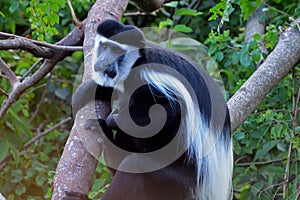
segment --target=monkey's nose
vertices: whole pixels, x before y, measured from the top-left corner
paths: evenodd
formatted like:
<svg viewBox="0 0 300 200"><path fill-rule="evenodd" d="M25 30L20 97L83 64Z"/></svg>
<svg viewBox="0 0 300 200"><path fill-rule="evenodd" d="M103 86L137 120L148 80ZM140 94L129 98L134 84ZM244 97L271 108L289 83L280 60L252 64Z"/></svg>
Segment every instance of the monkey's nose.
<svg viewBox="0 0 300 200"><path fill-rule="evenodd" d="M105 69L107 70L104 71L104 75L105 73L108 77L113 78L117 75L117 71L114 69L115 68L111 66Z"/></svg>

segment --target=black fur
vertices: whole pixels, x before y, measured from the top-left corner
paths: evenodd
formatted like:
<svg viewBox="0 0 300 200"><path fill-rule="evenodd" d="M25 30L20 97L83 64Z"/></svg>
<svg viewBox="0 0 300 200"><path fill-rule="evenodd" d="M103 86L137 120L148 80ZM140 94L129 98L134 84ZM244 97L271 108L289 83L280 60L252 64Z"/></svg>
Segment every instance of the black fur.
<svg viewBox="0 0 300 200"><path fill-rule="evenodd" d="M106 121L99 118L99 123L108 139L114 144L123 149L132 153L123 159L119 165L121 166L131 162L144 162L142 161L137 161L137 153L147 153L155 151L163 147L173 140L178 132L179 127L182 114L186 113L186 109L180 105L184 99L178 99L175 94L169 94L177 99L171 102L165 95L150 83L148 83L137 89L131 96L127 89L131 86L133 80L138 80L142 78L139 70L133 70L124 82L124 92L119 94L118 98L119 102L119 109L113 112ZM228 110L222 94L217 86L212 79L205 71L195 67L195 63L181 54L153 45L148 46L141 31L135 27L131 26L125 26L118 22L111 20L107 20L98 26L97 33L119 43L137 47L141 56L132 67L133 68L143 65L164 65L169 67L176 71L184 77L190 85L195 93L199 105L199 109L206 124L215 127L213 128L223 130L220 140L224 141L224 146L230 146L231 135L230 134L230 122ZM188 152L184 152L178 159L168 166L157 171L138 174L117 171L110 186L101 200L178 200L191 199L191 192L196 188L197 180L196 164L190 158ZM156 135L145 138L134 137L126 133L118 127L116 121L121 120L126 126L126 119L123 109L129 106L129 111L132 119L138 126L147 126L151 121L149 114L149 108L156 104L159 104L164 107L167 114L167 120L164 126ZM88 84L81 85L74 96L73 101L75 105L73 109L74 113L89 101L91 91L95 91L95 99L105 101L111 101L113 88L104 87L97 85L93 81L89 81ZM106 157L109 161L114 162L114 156L118 157L110 148L106 148ZM213 112L225 112L225 121L217 118L211 119ZM218 99L221 104L212 106L212 101L211 96ZM129 122L125 132L130 133L131 129ZM117 61L119 66L122 64L124 57ZM154 109L154 116L161 117ZM120 33L125 34L120 36L114 37ZM153 160L153 164L160 161ZM133 32L127 33L128 30L133 30ZM201 185L201 177L205 175L201 174L200 183ZM206 158L202 158L204 163ZM164 73L168 73L167 69ZM130 102L128 106L126 102ZM184 135L186 133L178 133Z"/></svg>

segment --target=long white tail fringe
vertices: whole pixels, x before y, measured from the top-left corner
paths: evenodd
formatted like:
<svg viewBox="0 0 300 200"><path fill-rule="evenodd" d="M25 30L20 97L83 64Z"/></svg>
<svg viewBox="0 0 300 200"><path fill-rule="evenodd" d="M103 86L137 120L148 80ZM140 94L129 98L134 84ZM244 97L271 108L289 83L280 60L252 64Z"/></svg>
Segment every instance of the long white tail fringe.
<svg viewBox="0 0 300 200"><path fill-rule="evenodd" d="M194 200L227 200L232 198L232 175L233 161L232 144L224 144L224 141L220 133L223 130L213 130L215 131L219 131L219 133L212 133L207 124L203 119L200 112L198 103L192 100L191 96L187 89L177 78L165 73L161 73L154 70L143 69L142 78L152 86L164 94L170 101L170 102L178 100L174 98L174 94L179 99L183 99L184 104L186 111L183 122L182 120L184 130L178 130L181 131L185 131L187 135L186 142L190 158L197 165L197 187L195 191L191 191ZM221 136L218 138L215 136Z"/></svg>

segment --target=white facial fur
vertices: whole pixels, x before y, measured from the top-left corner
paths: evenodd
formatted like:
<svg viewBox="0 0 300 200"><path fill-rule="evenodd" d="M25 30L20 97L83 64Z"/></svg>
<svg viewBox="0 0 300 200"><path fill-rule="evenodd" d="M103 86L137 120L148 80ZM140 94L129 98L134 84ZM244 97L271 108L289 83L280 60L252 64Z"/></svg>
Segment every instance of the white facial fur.
<svg viewBox="0 0 300 200"><path fill-rule="evenodd" d="M138 52L136 47L131 46L118 43L98 34L96 37L95 42L93 53L92 66L92 79L99 85L107 87L112 87L121 91L123 91L123 82L127 77L129 74L132 67L136 61L140 56L139 52ZM98 49L100 45L100 43L104 43L108 41L111 43L115 44L125 51L125 55L120 67L119 65L117 68L117 75L113 78L109 77L107 74L103 73L106 67L104 65L103 67L100 71L96 71L94 67L97 61L101 63L102 60L105 60L105 54L100 52L99 51L99 55L97 55ZM129 56L126 52L129 52L132 51Z"/></svg>

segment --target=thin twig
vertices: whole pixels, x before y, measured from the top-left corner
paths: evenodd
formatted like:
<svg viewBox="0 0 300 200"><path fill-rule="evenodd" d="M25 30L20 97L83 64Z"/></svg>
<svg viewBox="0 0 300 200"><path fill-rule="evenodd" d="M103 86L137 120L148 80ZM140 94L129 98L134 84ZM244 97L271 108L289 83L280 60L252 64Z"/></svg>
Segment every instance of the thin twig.
<svg viewBox="0 0 300 200"><path fill-rule="evenodd" d="M70 116L65 119L56 124L52 127L48 129L40 134L36 136L29 141L25 143L24 147L25 149L27 148L37 141L41 138L47 135L53 131L58 128L62 125L72 120L72 119Z"/></svg>
<svg viewBox="0 0 300 200"><path fill-rule="evenodd" d="M42 100L45 98L47 91L48 90L44 90L41 98L35 109L34 113L33 114L29 120L28 122L30 125L36 116L37 116L41 106L42 105L44 101Z"/></svg>
<svg viewBox="0 0 300 200"><path fill-rule="evenodd" d="M22 76L20 80L21 82L34 70L39 64L45 60L44 58L40 58L39 60L30 67L26 73Z"/></svg>
<svg viewBox="0 0 300 200"><path fill-rule="evenodd" d="M39 69L30 77L26 79L21 83L17 85L17 87L13 89L6 100L2 105L0 109L0 119L2 118L13 103L18 100L25 90L37 83L42 79L53 69L57 62L72 54L72 52L68 51L58 51L54 56L54 57L50 59L46 59ZM83 38L83 31L78 28L73 29L70 33L57 43L58 44L68 45L71 46L75 45L82 44Z"/></svg>
<svg viewBox="0 0 300 200"><path fill-rule="evenodd" d="M253 162L239 163L238 160L235 162L235 166L239 166L240 167L244 166L257 165L268 165L266 164L281 162L287 159L288 158L280 158L282 159L271 160L265 161Z"/></svg>
<svg viewBox="0 0 300 200"><path fill-rule="evenodd" d="M15 88L18 84L19 83L20 83L17 77L7 64L1 59L3 58L0 58L0 70L4 72L8 78L11 84L12 88Z"/></svg>
<svg viewBox="0 0 300 200"><path fill-rule="evenodd" d="M158 11L160 10L155 10L157 11L149 12L136 12L124 13L123 17L124 15L124 17L139 16L148 16L146 15L152 16L156 16Z"/></svg>
<svg viewBox="0 0 300 200"><path fill-rule="evenodd" d="M79 21L77 18L72 5L70 1L71 0L67 0L69 7L71 12L72 18L74 22L78 28L82 28L83 24L84 23L80 22Z"/></svg>
<svg viewBox="0 0 300 200"><path fill-rule="evenodd" d="M10 37L15 38L20 38L24 40L32 42L34 44L53 49L65 51L82 51L83 49L83 47L81 46L67 46L52 44L35 40L20 36L12 34L1 32L0 31L0 36Z"/></svg>
<svg viewBox="0 0 300 200"><path fill-rule="evenodd" d="M9 94L1 88L0 87L0 92L7 97L9 96Z"/></svg>
<svg viewBox="0 0 300 200"><path fill-rule="evenodd" d="M26 40L22 38L13 38L15 39L0 40L0 50L4 50L17 49L15 50L21 49L27 51L37 57L52 58L54 53L55 53L52 49L39 46L40 45L35 44L28 40Z"/></svg>
<svg viewBox="0 0 300 200"><path fill-rule="evenodd" d="M71 117L67 117L67 118L61 121L50 128L46 130L40 134L32 138L30 141L26 142L22 149L19 150L21 151L23 149L25 151L33 144L37 141L41 139L41 138L46 136L53 131L57 129L62 125L67 123L73 119ZM0 171L2 171L5 166L6 166L7 162L13 158L12 153L9 153L0 163Z"/></svg>
<svg viewBox="0 0 300 200"><path fill-rule="evenodd" d="M286 198L288 197L289 190L288 185L289 187L290 175L290 168L291 162L292 146L292 142L290 142L288 152L287 163L285 169L284 181L283 186L283 197Z"/></svg>

